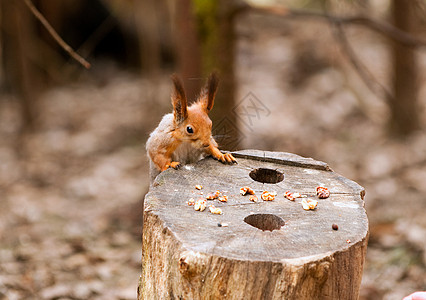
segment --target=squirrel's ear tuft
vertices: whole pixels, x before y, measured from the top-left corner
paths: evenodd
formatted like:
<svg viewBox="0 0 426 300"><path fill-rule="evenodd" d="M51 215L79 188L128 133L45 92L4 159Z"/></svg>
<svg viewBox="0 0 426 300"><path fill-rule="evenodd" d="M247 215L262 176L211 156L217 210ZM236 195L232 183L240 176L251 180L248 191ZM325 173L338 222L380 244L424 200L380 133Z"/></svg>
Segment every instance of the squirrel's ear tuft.
<svg viewBox="0 0 426 300"><path fill-rule="evenodd" d="M187 110L187 100L183 86L183 85L179 77L175 74L174 73L171 77L172 81L173 81L174 87L171 98L174 110L174 119L177 124L181 123L186 119L188 115Z"/></svg>
<svg viewBox="0 0 426 300"><path fill-rule="evenodd" d="M219 82L219 78L218 77L217 72L213 71L210 75L204 88L202 91L201 96L201 100L202 102L203 100L206 111L209 112L212 108L214 103L214 99L216 94Z"/></svg>

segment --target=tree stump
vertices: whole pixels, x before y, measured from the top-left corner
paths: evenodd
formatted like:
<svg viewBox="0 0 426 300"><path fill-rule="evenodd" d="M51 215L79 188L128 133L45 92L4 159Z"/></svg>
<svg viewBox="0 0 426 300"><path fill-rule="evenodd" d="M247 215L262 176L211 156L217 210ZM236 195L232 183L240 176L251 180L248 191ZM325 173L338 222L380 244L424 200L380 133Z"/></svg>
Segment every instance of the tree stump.
<svg viewBox="0 0 426 300"><path fill-rule="evenodd" d="M368 221L364 207L364 189L356 183L333 172L325 163L287 153L246 150L233 153L239 162L236 166L224 165L210 158L183 167L179 170L169 169L158 176L145 199L143 238L142 271L138 291L139 299L358 299L368 236ZM186 203L190 198L197 199L217 190L228 196L228 202L207 201L207 209L201 213ZM316 209L307 211L302 208L301 199L290 201L283 196L287 190L300 193L318 201ZM239 189L244 186L252 187L258 197L258 202L249 201L249 196L242 196ZM330 198L317 199L316 186L326 186L331 192ZM263 201L260 196L264 190L278 192L274 201ZM223 214L218 215L208 212L210 203L222 209ZM195 185L203 185L202 190L196 190Z"/></svg>

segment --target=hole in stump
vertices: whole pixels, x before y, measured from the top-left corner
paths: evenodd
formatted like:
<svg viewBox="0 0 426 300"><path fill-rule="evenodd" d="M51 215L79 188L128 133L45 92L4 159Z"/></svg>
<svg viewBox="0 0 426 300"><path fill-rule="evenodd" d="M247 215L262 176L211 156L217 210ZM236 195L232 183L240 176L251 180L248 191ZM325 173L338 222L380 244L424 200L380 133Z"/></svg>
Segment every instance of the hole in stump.
<svg viewBox="0 0 426 300"><path fill-rule="evenodd" d="M273 183L273 184L281 182L284 178L284 174L278 171L273 169L263 168L259 168L252 170L249 174L249 176L254 180L263 183Z"/></svg>
<svg viewBox="0 0 426 300"><path fill-rule="evenodd" d="M244 222L245 222L250 225L264 231L267 230L272 231L281 229L281 227L285 225L285 223L283 219L275 215L271 214L253 214L244 218Z"/></svg>

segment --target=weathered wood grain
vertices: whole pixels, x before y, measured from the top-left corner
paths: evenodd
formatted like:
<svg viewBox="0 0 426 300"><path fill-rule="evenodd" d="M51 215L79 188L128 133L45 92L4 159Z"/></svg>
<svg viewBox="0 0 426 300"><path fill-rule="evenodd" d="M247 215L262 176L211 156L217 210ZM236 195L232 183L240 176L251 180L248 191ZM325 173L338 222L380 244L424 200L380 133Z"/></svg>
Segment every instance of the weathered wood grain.
<svg viewBox="0 0 426 300"><path fill-rule="evenodd" d="M292 154L247 150L234 153L239 165L223 165L209 158L177 170L171 169L159 174L145 200L143 239L142 275L139 287L139 299L357 299L361 280L368 235L368 222L364 206L364 188L334 172L324 163ZM188 199L201 197L194 186L199 184L203 185L203 194L220 190L229 196L228 202L208 201L223 210L223 215L214 215L206 211L199 213L185 203ZM257 214L271 214L283 220L285 224L278 230L264 231L245 223L244 218ZM276 184L259 183L250 178L249 173L256 168L268 168L284 173L284 180ZM284 199L283 194L288 190L305 194L318 201L317 210L304 211L298 198L295 202ZM259 198L257 203L251 202L247 196L240 196L239 188L246 185L254 189ZM332 195L327 199L316 199L315 188L320 185L328 187ZM278 192L275 201L261 201L260 194L265 190ZM339 230L332 230L332 224L338 224ZM218 223L227 223L228 227L218 227ZM275 217L266 222L274 222Z"/></svg>

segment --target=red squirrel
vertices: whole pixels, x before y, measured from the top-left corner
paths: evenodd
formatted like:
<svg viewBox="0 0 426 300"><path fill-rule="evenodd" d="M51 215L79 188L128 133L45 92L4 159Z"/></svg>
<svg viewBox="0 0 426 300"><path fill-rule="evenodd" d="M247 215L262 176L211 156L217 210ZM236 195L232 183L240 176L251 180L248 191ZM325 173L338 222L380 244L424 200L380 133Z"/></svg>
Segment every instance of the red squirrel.
<svg viewBox="0 0 426 300"><path fill-rule="evenodd" d="M181 81L177 75L172 75L172 79L174 87L171 97L174 112L164 115L158 126L150 135L146 144L146 148L150 161L150 170L151 182L161 172L171 167L177 169L183 164L193 163L208 155L222 162L231 164L236 162L235 158L229 153L221 153L215 140L212 136L212 122L208 115L209 111L212 109L219 81L216 73L212 73L209 77L196 102L188 107L186 95Z"/></svg>

